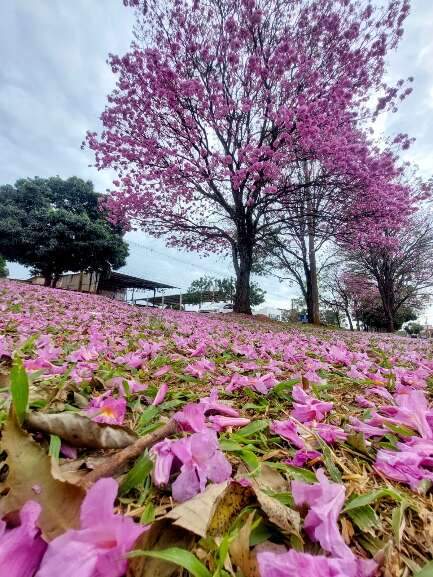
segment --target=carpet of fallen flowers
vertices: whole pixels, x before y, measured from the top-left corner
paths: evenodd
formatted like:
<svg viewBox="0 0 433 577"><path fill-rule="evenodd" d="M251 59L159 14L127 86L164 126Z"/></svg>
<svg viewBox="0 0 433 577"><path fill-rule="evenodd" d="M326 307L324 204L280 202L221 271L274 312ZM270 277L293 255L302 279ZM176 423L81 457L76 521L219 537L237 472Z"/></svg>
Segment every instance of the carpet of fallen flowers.
<svg viewBox="0 0 433 577"><path fill-rule="evenodd" d="M433 409L428 400L433 386L433 349L431 341L317 328L298 328L263 319L140 308L100 297L4 281L0 282L0 415L2 431L0 473L0 573L12 577L135 577L183 575L198 577L348 577L432 575L433 539Z"/></svg>

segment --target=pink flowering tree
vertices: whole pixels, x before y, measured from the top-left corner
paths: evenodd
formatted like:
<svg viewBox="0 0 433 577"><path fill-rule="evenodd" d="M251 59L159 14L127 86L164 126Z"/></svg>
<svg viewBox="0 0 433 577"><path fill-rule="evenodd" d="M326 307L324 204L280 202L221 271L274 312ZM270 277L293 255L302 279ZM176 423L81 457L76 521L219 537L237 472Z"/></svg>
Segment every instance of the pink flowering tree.
<svg viewBox="0 0 433 577"><path fill-rule="evenodd" d="M297 178L299 167L303 162L319 162L328 180L337 173L354 184L349 191L367 190L362 198L351 193L345 204L347 212L362 213L363 208L382 207L386 190L383 158L375 159L375 152L358 130L363 122L379 111L395 107L395 101L411 92L402 80L396 87L384 87L383 76L386 53L397 45L409 7L408 0L394 0L384 9L376 9L366 0L289 0L266 2L262 0L164 0L145 3L129 0L124 3L137 7L137 39L126 56L110 56L110 64L118 82L102 115L103 133L88 132L87 143L95 152L97 168L112 168L119 174L107 203L115 220L129 222L154 236L164 236L168 244L195 251L228 253L232 255L236 278L235 312L250 313L250 274L255 261L279 228L286 226L292 196L324 182L322 170ZM368 170L375 164L380 175L379 186L368 179ZM380 96L374 110L368 110L372 90ZM406 205L406 196L400 190L393 205ZM389 210L389 219L395 218L395 211Z"/></svg>
<svg viewBox="0 0 433 577"><path fill-rule="evenodd" d="M431 211L415 213L409 220L407 225L396 231L385 229L384 235L388 242L380 244L364 241L356 248L352 247L348 252L349 266L354 273L351 278L359 281L351 283L353 295L360 292L358 286L373 285L379 301L379 305L382 310L385 328L391 333L400 327L403 322L415 318L414 312L423 309L426 305L432 293L433 283L433 231Z"/></svg>

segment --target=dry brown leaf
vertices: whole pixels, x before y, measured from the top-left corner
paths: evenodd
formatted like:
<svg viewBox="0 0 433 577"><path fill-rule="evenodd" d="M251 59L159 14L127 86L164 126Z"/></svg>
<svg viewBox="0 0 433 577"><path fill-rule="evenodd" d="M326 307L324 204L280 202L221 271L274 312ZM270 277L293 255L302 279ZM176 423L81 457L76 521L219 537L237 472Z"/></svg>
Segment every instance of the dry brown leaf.
<svg viewBox="0 0 433 577"><path fill-rule="evenodd" d="M214 514L218 499L227 489L229 482L222 483L209 485L203 493L200 493L191 499L177 506L164 516L165 518L172 520L174 525L181 527L201 537L206 537L208 526Z"/></svg>
<svg viewBox="0 0 433 577"><path fill-rule="evenodd" d="M191 548L195 538L193 534L171 524L168 519L163 519L153 523L150 529L141 535L134 545L134 549L147 550L160 550L172 547L177 547L188 550ZM127 577L169 577L179 571L179 567L171 563L157 559L146 557L137 557L129 560L128 564Z"/></svg>
<svg viewBox="0 0 433 577"><path fill-rule="evenodd" d="M254 553L250 549L250 539L252 524L254 519L255 513L251 512L248 517L247 520L240 530L239 533L230 546L230 556L235 565L241 570L244 577L260 577L256 558Z"/></svg>
<svg viewBox="0 0 433 577"><path fill-rule="evenodd" d="M254 500L254 494L251 488L242 486L235 482L226 482L222 483L209 485L204 492L197 495L188 501L177 506L163 517L172 521L173 524L189 531L201 537L223 535L243 508Z"/></svg>
<svg viewBox="0 0 433 577"><path fill-rule="evenodd" d="M265 491L270 490L274 492L287 492L289 489L289 483L279 472L263 463L260 474L250 479L254 493L261 508L268 518L270 522L277 526L286 535L295 534L300 540L300 516L298 512L283 504L275 498L268 495ZM248 474L246 468L240 466L238 470L238 475L244 476Z"/></svg>
<svg viewBox="0 0 433 577"><path fill-rule="evenodd" d="M271 523L275 525L286 535L296 535L300 540L300 516L298 512L283 504L276 499L257 489L255 493L260 506L262 510L266 515Z"/></svg>
<svg viewBox="0 0 433 577"><path fill-rule="evenodd" d="M78 527L80 506L86 492L79 487L61 479L60 472L51 458L40 445L35 442L28 434L21 429L14 418L10 416L4 427L1 442L1 449L7 452L6 463L9 467L7 479L0 485L1 494L7 493L0 501L0 517L10 512L20 509L27 500L34 500L41 504L42 510L38 523L45 537L50 540L70 528Z"/></svg>
<svg viewBox="0 0 433 577"><path fill-rule="evenodd" d="M137 438L135 434L130 430L123 427L97 423L86 417L73 412L53 413L45 413L35 412L27 414L25 422L25 427L33 431L40 431L49 434L53 434L57 435L71 446L78 447L110 449L118 449L126 447L132 444Z"/></svg>
<svg viewBox="0 0 433 577"><path fill-rule="evenodd" d="M263 490L270 490L274 492L286 492L290 491L290 485L286 478L281 475L277 470L271 467L265 463L262 463L260 473L251 479L254 485ZM243 469L244 473L247 473L247 469Z"/></svg>

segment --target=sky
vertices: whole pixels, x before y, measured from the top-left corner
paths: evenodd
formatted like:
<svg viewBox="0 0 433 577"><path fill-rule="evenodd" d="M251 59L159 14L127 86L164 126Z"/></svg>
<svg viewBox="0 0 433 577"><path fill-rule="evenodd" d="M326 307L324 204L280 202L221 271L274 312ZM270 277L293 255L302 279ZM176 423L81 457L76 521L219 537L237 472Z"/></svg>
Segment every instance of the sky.
<svg viewBox="0 0 433 577"><path fill-rule="evenodd" d="M92 165L92 152L80 148L87 130L100 129L99 117L105 105L107 95L114 86L114 78L106 62L108 53L124 54L132 41L133 11L124 7L121 0L15 0L0 3L0 53L2 57L0 72L0 184L11 184L21 177L77 176L94 181L95 189L102 192L108 190L114 175L109 171L98 172ZM417 163L424 176L429 176L433 171L433 0L412 0L412 9L405 27L405 35L396 53L390 59L388 74L390 80L415 76L414 92L401 106L398 113L382 117L379 127L387 133L406 132L417 139L406 158ZM223 277L233 274L231 262L220 257L202 258L194 253L179 252L165 247L163 241L150 238L138 231L127 234L131 252L124 272L177 286L185 290L193 280L206 274ZM289 308L291 298L297 296L296 288L272 278L256 278L267 292L265 305ZM9 264L10 277L25 278L29 275L21 265ZM420 319L433 325L433 306Z"/></svg>

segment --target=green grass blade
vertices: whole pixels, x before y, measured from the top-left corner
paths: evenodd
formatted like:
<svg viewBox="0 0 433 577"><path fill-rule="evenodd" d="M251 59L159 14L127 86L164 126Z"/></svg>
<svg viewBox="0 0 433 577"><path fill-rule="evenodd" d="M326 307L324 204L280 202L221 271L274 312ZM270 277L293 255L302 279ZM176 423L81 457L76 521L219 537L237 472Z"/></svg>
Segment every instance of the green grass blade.
<svg viewBox="0 0 433 577"><path fill-rule="evenodd" d="M29 395L29 384L28 377L21 359L17 357L14 359L10 374L11 386L12 401L18 421L22 425L28 407Z"/></svg>
<svg viewBox="0 0 433 577"><path fill-rule="evenodd" d="M145 551L137 550L128 554L128 557L146 556L165 561L171 562L184 568L194 577L212 577L212 575L202 562L194 555L190 552L177 547L173 547L164 550L156 551Z"/></svg>
<svg viewBox="0 0 433 577"><path fill-rule="evenodd" d="M149 475L153 467L153 462L146 454L137 460L134 465L129 471L120 486L119 491L119 495L125 495L132 489L143 483Z"/></svg>

